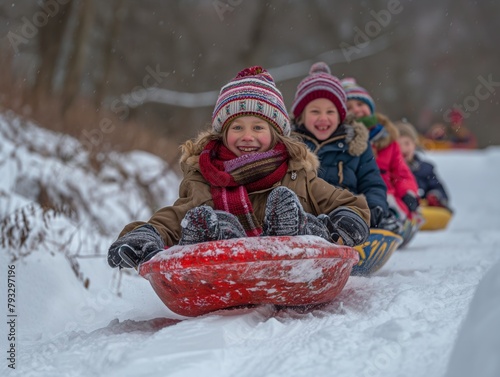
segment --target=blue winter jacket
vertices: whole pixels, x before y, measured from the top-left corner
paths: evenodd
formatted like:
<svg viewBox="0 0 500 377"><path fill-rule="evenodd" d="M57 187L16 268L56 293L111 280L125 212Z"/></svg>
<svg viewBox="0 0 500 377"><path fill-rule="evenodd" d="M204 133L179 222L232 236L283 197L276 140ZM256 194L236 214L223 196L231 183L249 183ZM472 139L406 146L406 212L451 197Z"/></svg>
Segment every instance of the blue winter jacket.
<svg viewBox="0 0 500 377"><path fill-rule="evenodd" d="M419 196L422 198L426 198L427 194L431 191L438 193L438 197L443 200L443 204L447 205L448 201L448 197L447 192L434 171L434 167L431 163L424 161L415 153L413 161L408 164L417 181L419 189Z"/></svg>
<svg viewBox="0 0 500 377"><path fill-rule="evenodd" d="M387 188L382 178L371 148L368 143L368 131L365 126L353 120L349 120L340 126L329 139L319 142L303 125L295 127L295 131L303 140L310 150L316 154L320 160L319 177L333 185L347 189L355 194L361 194L365 196L370 210L379 205L386 214L388 210L387 197Z"/></svg>

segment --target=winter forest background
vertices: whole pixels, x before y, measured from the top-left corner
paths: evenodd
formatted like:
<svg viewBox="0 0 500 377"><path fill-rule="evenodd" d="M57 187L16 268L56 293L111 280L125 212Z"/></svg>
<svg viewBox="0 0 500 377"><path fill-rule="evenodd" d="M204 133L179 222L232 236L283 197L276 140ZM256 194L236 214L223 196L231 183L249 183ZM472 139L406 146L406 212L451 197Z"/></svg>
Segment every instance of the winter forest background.
<svg viewBox="0 0 500 377"><path fill-rule="evenodd" d="M242 68L252 65L261 65L271 70L288 104L292 101L297 83L307 74L310 64L321 59L329 64L334 74L340 77L353 76L371 92L380 111L395 119L405 117L423 132L436 122L446 122L450 110L457 105L464 111L465 125L475 133L480 147L500 144L500 133L496 132L500 70L498 45L500 3L495 1L448 0L444 1L413 1L379 0L346 3L323 0L301 1L188 0L184 1L74 0L6 1L0 2L0 106L11 109L45 127L77 137L92 152L142 149L155 153L168 161L176 161L178 143L193 136L209 122L217 91Z"/></svg>

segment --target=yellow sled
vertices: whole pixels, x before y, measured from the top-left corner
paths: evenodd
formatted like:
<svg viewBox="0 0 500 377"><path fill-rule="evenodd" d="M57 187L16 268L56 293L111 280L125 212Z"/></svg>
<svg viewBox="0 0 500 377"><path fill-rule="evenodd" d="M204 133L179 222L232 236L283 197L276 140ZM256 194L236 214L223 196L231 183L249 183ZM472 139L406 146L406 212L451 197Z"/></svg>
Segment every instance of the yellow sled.
<svg viewBox="0 0 500 377"><path fill-rule="evenodd" d="M446 228L448 224L452 217L452 212L445 208L439 207L421 206L421 212L425 222L419 230L441 230Z"/></svg>
<svg viewBox="0 0 500 377"><path fill-rule="evenodd" d="M355 247L360 256L358 264L353 267L351 274L354 275L369 275L380 269L389 259L393 253L403 241L402 237L396 234L386 230L372 228L367 242L361 245Z"/></svg>

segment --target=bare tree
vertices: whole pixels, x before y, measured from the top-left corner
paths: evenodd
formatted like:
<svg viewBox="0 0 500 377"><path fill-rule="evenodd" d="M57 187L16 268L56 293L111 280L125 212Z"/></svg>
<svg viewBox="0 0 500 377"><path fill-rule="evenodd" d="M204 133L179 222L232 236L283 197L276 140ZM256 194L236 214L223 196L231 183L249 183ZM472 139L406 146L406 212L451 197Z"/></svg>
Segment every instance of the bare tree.
<svg viewBox="0 0 500 377"><path fill-rule="evenodd" d="M95 85L96 89L95 94L94 101L97 107L100 107L106 94L106 89L112 76L110 75L113 61L115 41L117 40L125 17L128 9L128 6L124 4L124 0L114 0L112 3L112 20L105 34L106 36L103 49L103 73L101 78Z"/></svg>
<svg viewBox="0 0 500 377"><path fill-rule="evenodd" d="M74 1L71 0L66 3L59 4L59 10L48 20L47 25L39 29L38 44L38 52L40 59L40 64L37 71L33 92L35 99L33 105L36 107L43 97L49 96L53 94L54 84L57 62L61 52L61 46L71 12ZM43 4L48 4L51 0L44 0Z"/></svg>
<svg viewBox="0 0 500 377"><path fill-rule="evenodd" d="M82 81L82 77L85 60L85 51L90 47L87 43L89 36L89 30L92 23L93 15L93 7L92 0L81 0L75 10L77 17L77 23L75 31L73 35L72 51L67 66L66 75L63 86L63 112L66 112L73 102L79 91Z"/></svg>

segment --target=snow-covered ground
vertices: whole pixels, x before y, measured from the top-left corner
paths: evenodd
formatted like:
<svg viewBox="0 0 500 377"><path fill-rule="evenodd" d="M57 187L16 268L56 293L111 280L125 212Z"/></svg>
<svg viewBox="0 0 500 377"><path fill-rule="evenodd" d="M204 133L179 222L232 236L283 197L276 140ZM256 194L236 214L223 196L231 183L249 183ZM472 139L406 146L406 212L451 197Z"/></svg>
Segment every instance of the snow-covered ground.
<svg viewBox="0 0 500 377"><path fill-rule="evenodd" d="M0 219L26 225L22 217L14 219L20 208L31 208L30 230L45 235L42 240L10 236L19 240L19 249L5 243L0 254L0 303L3 315L0 326L1 376L218 376L412 376L439 377L500 376L500 330L500 203L498 199L500 147L483 150L426 153L426 157L434 162L451 195L451 202L456 212L447 230L435 232L420 232L405 250L397 251L385 267L372 277L352 277L336 300L320 310L301 312L289 309L277 312L270 306L221 312L197 318L185 319L169 311L156 296L147 281L130 272L121 274L107 266L104 255L119 230L131 219L147 219L149 214L143 192L133 186L137 176L143 180L158 176L159 181L152 183L155 199L171 205L177 193L178 182L155 157L140 153L108 156L106 166L96 173L85 169L86 153L55 152L56 139L61 145L61 136L18 123L15 118L1 116L0 121ZM50 217L32 202L42 188L61 200L78 194L81 200L72 203L80 217L67 210ZM14 312L8 313L8 274L15 283ZM62 144L72 151L78 150L78 141L64 136ZM27 147L34 139L44 141L35 146ZM486 280L478 284L494 265ZM15 136L15 128L23 131Z"/></svg>

